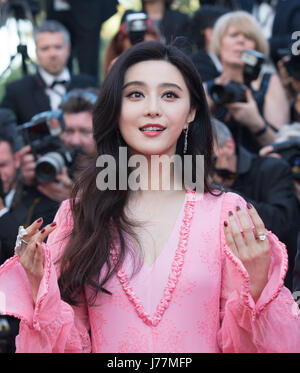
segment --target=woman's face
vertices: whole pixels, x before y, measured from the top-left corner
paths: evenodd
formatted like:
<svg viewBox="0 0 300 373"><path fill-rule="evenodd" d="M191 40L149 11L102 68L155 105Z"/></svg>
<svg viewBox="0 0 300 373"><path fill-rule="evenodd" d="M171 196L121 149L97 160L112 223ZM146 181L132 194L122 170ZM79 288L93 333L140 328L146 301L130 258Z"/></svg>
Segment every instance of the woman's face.
<svg viewBox="0 0 300 373"><path fill-rule="evenodd" d="M190 107L190 95L181 72L171 63L164 61L153 61L151 60L138 63L130 67L125 74L123 87L121 112L119 122L119 129L132 154L157 155L167 154L171 156L175 153L177 140L182 132L194 118L195 114L195 110Z"/></svg>
<svg viewBox="0 0 300 373"><path fill-rule="evenodd" d="M220 56L221 62L222 64L238 66L243 66L243 61L241 60L241 56L242 52L248 49L255 49L256 45L255 41L246 36L242 31L235 26L231 25L226 31L221 43Z"/></svg>

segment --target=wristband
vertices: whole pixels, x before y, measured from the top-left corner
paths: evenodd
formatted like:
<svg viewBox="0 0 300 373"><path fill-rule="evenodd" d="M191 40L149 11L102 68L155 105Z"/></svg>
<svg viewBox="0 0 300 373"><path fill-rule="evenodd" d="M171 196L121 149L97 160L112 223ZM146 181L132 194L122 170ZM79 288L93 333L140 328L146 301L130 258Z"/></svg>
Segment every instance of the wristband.
<svg viewBox="0 0 300 373"><path fill-rule="evenodd" d="M256 132L255 131L254 136L258 137L265 133L267 129L268 125L267 122L265 122L264 127Z"/></svg>
<svg viewBox="0 0 300 373"><path fill-rule="evenodd" d="M256 137L260 136L265 133L268 127L274 131L276 134L278 131L278 129L271 124L269 123L265 120L265 123L263 128L254 133L254 134Z"/></svg>

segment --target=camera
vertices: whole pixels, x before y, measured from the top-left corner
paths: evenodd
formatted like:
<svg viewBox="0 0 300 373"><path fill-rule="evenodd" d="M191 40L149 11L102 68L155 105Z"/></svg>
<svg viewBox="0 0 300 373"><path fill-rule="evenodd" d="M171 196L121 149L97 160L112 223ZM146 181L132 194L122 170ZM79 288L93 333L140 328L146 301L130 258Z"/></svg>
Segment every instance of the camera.
<svg viewBox="0 0 300 373"><path fill-rule="evenodd" d="M127 33L131 43L133 45L138 43L144 41L145 34L148 28L152 26L151 21L148 17L146 13L142 12L137 12L139 13L131 13L127 14L125 21L125 22L121 27L123 32Z"/></svg>
<svg viewBox="0 0 300 373"><path fill-rule="evenodd" d="M247 50L242 53L241 58L244 63L243 72L244 83L245 84L233 81L229 81L226 85L216 84L209 88L209 93L214 102L218 105L222 105L227 103L240 102L247 102L246 95L246 90L250 87L250 83L258 78L263 63L265 59L263 54L255 50Z"/></svg>
<svg viewBox="0 0 300 373"><path fill-rule="evenodd" d="M50 182L55 181L57 175L62 171L63 167L67 167L69 175L71 177L74 170L74 165L78 156L83 153L80 147L71 150L65 147L59 137L65 129L65 126L61 110L56 110L54 111L48 111L40 113L34 116L31 121L18 127L18 130L24 145L31 145L31 150L36 160L36 165L35 174L37 182Z"/></svg>
<svg viewBox="0 0 300 373"><path fill-rule="evenodd" d="M294 138L287 141L271 144L274 149L273 151L280 154L282 157L284 159L288 162L291 168L293 174L293 178L296 180L300 180L300 138Z"/></svg>
<svg viewBox="0 0 300 373"><path fill-rule="evenodd" d="M216 84L213 85L209 91L209 93L214 102L218 105L227 104L225 103L242 102L246 102L246 97L245 93L247 89L247 86L243 84L233 81L229 81L226 85Z"/></svg>

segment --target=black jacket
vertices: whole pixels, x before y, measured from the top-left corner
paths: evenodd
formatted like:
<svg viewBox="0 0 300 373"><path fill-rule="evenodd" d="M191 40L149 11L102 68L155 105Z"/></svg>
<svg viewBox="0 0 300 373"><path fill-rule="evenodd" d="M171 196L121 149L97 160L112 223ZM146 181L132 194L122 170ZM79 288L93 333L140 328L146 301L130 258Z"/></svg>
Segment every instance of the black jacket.
<svg viewBox="0 0 300 373"><path fill-rule="evenodd" d="M280 59L281 55L277 52L281 49L291 50L291 46L294 41L291 37L293 32L300 30L300 0L279 0L276 6L275 11L276 11L274 21L273 23L272 36L269 41L270 45L272 59L276 62Z"/></svg>
<svg viewBox="0 0 300 373"><path fill-rule="evenodd" d="M238 145L238 165L237 170L238 176L231 188L235 192L241 195L245 200L250 202L257 210L267 229L272 231L287 247L289 259L289 267L285 282L287 287L291 289L292 283L292 270L294 266L294 261L296 253L297 238L300 222L299 206L295 194L294 187L292 181L292 173L290 167L287 162L281 159L270 157L260 157L255 154L250 153L244 148Z"/></svg>
<svg viewBox="0 0 300 373"><path fill-rule="evenodd" d="M191 58L197 70L200 75L202 82L206 82L214 79L220 75L220 73L217 69L215 64L209 55L205 50L198 49L198 50L191 55Z"/></svg>
<svg viewBox="0 0 300 373"><path fill-rule="evenodd" d="M19 80L17 80L6 85L6 89L4 97L1 103L1 107L10 109L15 113L18 124L22 124L31 120L32 117L37 114L44 111L51 110L49 98L45 91L45 84L38 73L33 75L29 75ZM87 88L96 86L96 79L87 75L81 74L72 76L70 81L67 86L67 91L76 88Z"/></svg>
<svg viewBox="0 0 300 373"><path fill-rule="evenodd" d="M159 28L162 35L165 39L167 44L171 43L176 37L181 36L187 37L190 23L190 19L188 15L177 10L166 9L163 17L160 23Z"/></svg>

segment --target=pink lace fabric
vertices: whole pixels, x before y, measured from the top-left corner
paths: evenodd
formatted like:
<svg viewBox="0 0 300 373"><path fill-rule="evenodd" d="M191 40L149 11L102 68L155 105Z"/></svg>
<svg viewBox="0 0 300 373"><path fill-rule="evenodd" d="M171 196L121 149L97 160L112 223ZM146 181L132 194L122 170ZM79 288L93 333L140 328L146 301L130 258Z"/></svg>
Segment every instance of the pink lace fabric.
<svg viewBox="0 0 300 373"><path fill-rule="evenodd" d="M66 234L73 228L68 200L62 204L55 219L59 227L49 236L48 243L43 245L45 254L45 268L35 307L33 304L29 286L25 273L16 256L5 262L0 268L0 294L4 294L5 301L0 312L21 318L20 331L16 341L17 352L174 352L300 352L300 324L298 307L288 289L283 286L287 265L287 254L284 245L269 231L268 236L271 247L272 258L269 273L269 280L258 301L254 303L249 290L249 277L241 261L235 257L226 243L223 231L223 222L226 218L229 210L235 211L236 204L246 211L244 200L235 194L227 193L217 197L205 194L203 198L186 198L171 234L161 254L151 266L144 264L136 276L131 276L132 258L127 256L119 273L106 284L112 295L100 293L93 306L82 305L74 308L61 300L57 280L59 269L53 264L67 243ZM86 289L84 296L88 298L90 289Z"/></svg>

